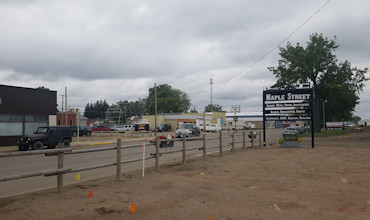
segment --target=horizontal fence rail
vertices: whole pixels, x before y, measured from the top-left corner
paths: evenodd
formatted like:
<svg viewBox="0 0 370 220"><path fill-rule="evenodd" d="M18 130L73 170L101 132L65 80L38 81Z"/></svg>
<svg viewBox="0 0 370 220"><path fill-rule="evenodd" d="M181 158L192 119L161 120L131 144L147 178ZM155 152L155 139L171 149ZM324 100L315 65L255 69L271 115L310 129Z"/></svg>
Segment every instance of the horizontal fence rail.
<svg viewBox="0 0 370 220"><path fill-rule="evenodd" d="M234 151L237 144L243 143L242 149L244 150L248 141L253 148L255 138L251 134L251 140L246 141L246 134L251 132L236 133L224 135L220 133L219 137L215 137L207 138L205 133L202 137L198 137L167 139L162 139L158 136L149 143L127 145L121 146L121 139L117 139L116 146L90 149L72 150L72 148L63 148L42 150L11 152L0 153L0 157L8 157L34 155L57 156L57 169L53 170L32 172L31 173L0 177L0 182L40 176L45 176L45 177L57 175L57 188L60 193L63 188L63 175L67 174L96 169L113 166L117 166L116 175L116 180L120 181L122 165L146 160L155 159L155 168L159 171L159 159L162 155L178 153L182 152L182 163L185 164L187 158L200 157L202 154L205 161L206 155L215 154L222 156L224 151ZM107 151L111 151L116 149L117 160L113 162L78 168L65 168L64 160L64 156L72 154L80 154ZM145 156L143 152L143 158L137 158L121 161L122 157L121 152L127 149L138 148L142 148L145 144L145 148L149 146L155 146L155 152L153 153L148 152L150 156ZM169 145L170 151L160 152L159 145L164 142ZM203 145L197 146L187 147L188 141L201 141ZM195 150L202 151L202 153L197 155L187 156L186 152L195 151ZM213 140L219 140L219 144L213 144L213 146L207 146L207 141L211 141ZM175 148L174 143L177 142L183 146L175 151L170 148ZM224 140L230 138L231 138L231 143L225 145ZM243 136L243 141L236 141L235 137ZM259 141L259 146L261 146L261 132L258 133ZM232 148L226 148L230 146Z"/></svg>

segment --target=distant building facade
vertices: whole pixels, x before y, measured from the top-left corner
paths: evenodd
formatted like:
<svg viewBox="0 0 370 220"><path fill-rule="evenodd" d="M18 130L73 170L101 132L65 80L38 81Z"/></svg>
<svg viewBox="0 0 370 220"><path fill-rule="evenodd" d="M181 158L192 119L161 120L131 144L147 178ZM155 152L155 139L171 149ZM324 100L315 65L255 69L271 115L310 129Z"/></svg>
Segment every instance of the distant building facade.
<svg viewBox="0 0 370 220"><path fill-rule="evenodd" d="M56 91L27 88L4 85L0 85L0 146L15 145L20 136L31 134L40 126L47 126L51 122L56 120L57 106L57 93Z"/></svg>

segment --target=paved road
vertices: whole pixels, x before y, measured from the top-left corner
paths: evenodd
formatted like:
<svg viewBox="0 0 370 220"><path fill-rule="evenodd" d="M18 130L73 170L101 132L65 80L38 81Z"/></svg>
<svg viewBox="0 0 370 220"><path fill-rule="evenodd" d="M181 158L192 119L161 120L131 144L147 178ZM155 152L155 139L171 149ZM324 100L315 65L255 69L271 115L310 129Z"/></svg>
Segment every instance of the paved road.
<svg viewBox="0 0 370 220"><path fill-rule="evenodd" d="M0 158L0 175L1 177L55 169L57 166L57 157L53 156L35 155L30 156L6 157ZM11 181L0 182L0 198L45 189L56 187L56 176L48 177L41 176ZM98 164L106 164L116 162L116 154L115 150L90 153L65 155L64 160L64 168L79 168L97 165ZM112 176L113 180L115 177L116 166L103 168L80 172L81 177L79 181L75 179L76 173L73 173L64 175L64 183L65 185L108 176ZM173 152L182 150L182 141L177 141L173 148L161 148L159 152L163 155L160 158L160 164L182 160L182 152L173 153ZM202 151L197 149L203 146L203 141L186 141L186 149L196 149L186 152L187 158L189 158L202 155ZM142 158L141 146L136 148L122 149L122 161L128 160ZM266 131L267 137L267 143L272 142L276 142L281 133L281 129L274 129ZM133 170L142 169L142 161L122 165L122 172L128 172ZM207 140L206 144L207 148L207 152L217 151L219 147L219 139L214 140ZM224 131L223 138L223 145L225 149L230 149L231 137ZM235 147L238 149L242 148L242 135L237 135L234 140L238 142ZM155 153L155 146L147 146L146 153L147 157ZM155 166L155 159L146 160L146 168ZM122 143L124 145L141 144L148 141L141 140L136 142ZM216 133L207 133L207 138L220 136ZM94 148L98 148L110 146L115 146L115 143L106 145L94 146ZM246 146L252 146L246 136ZM80 146L77 148L93 148L87 144L86 146ZM255 146L259 145L258 136L254 143Z"/></svg>

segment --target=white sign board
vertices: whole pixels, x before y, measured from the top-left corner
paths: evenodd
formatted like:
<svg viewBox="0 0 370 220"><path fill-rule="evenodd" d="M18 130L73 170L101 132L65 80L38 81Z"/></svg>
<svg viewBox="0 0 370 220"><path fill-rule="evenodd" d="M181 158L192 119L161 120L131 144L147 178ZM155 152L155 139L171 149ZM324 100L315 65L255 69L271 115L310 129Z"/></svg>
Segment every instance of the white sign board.
<svg viewBox="0 0 370 220"><path fill-rule="evenodd" d="M236 113L240 113L240 105L234 105L232 106L231 107L231 111L229 112Z"/></svg>

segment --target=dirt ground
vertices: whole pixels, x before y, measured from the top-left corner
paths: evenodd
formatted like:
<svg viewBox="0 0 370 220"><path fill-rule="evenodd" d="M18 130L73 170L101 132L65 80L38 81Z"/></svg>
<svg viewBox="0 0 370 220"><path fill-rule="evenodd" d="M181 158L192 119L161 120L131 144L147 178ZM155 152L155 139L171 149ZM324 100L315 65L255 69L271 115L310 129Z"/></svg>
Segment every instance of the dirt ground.
<svg viewBox="0 0 370 220"><path fill-rule="evenodd" d="M81 182L65 187L64 192L60 194L54 189L7 198L0 199L0 219L166 219L313 219L370 219L370 133L357 133L349 136L325 138L317 138L315 149L310 148L310 139L304 139L302 147L298 149L286 149L274 147L262 147L225 153L223 157L213 155L207 157L206 162L201 159L191 160L185 165L178 164L162 165L160 172L147 170L144 179L139 171L128 173L121 182L116 182L114 176L93 181ZM129 212L129 206L135 203L136 213ZM93 196L88 198L90 188Z"/></svg>

